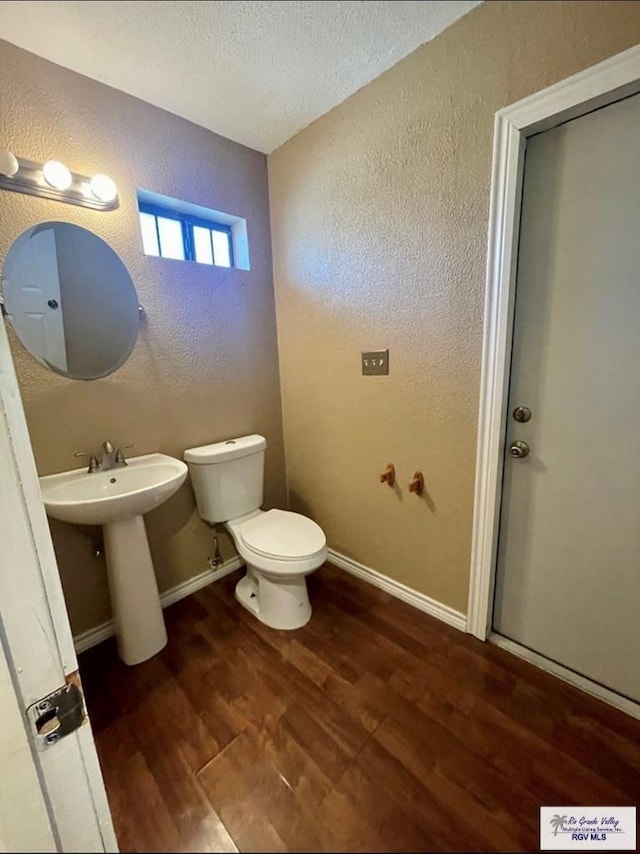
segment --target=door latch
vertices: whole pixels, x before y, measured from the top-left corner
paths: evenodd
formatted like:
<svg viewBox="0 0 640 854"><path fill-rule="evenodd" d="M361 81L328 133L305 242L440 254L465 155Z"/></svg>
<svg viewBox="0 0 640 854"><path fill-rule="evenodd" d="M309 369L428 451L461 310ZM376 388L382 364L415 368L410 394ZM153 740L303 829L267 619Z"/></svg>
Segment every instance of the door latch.
<svg viewBox="0 0 640 854"><path fill-rule="evenodd" d="M35 744L38 750L45 750L51 747L65 736L78 729L84 722L86 715L82 691L77 684L71 682L39 700L27 708L27 715Z"/></svg>

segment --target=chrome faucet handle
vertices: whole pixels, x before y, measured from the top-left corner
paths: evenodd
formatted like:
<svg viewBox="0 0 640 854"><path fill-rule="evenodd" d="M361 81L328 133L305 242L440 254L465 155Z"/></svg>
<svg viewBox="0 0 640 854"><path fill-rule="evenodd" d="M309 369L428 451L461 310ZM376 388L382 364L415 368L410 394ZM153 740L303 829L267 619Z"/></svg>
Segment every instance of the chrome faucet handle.
<svg viewBox="0 0 640 854"><path fill-rule="evenodd" d="M95 455L91 453L87 452L76 452L73 456L77 458L84 457L89 457L89 462L87 472L92 473L99 471L99 463Z"/></svg>
<svg viewBox="0 0 640 854"><path fill-rule="evenodd" d="M116 452L115 461L116 464L124 465L128 465L127 461L124 456L123 449L132 448L136 445L129 443L119 446Z"/></svg>

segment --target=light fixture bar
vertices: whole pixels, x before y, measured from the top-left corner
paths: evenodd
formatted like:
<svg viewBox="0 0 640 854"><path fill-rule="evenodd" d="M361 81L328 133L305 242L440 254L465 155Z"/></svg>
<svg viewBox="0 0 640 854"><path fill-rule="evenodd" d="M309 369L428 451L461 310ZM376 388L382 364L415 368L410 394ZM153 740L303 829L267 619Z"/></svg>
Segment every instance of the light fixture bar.
<svg viewBox="0 0 640 854"><path fill-rule="evenodd" d="M44 176L42 164L23 158L17 158L19 169L13 176L0 173L0 188L11 191L18 192L102 211L113 210L119 208L119 201L117 193L113 199L104 201L97 197L92 190L91 184L92 178L71 171L72 180L69 187L63 190L59 190L49 184Z"/></svg>

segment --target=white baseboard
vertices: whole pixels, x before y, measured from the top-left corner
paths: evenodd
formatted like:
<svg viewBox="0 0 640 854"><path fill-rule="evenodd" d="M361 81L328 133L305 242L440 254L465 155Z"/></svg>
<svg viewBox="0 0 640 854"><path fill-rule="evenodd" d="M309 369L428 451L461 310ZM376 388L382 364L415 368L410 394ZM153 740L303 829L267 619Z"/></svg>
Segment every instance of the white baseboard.
<svg viewBox="0 0 640 854"><path fill-rule="evenodd" d="M180 584L161 593L160 600L163 609L169 606L213 582L219 580L242 566L245 562L237 556L226 561L216 570L208 569ZM74 643L77 654L81 653L114 635L115 631L113 620L109 620L74 637Z"/></svg>
<svg viewBox="0 0 640 854"><path fill-rule="evenodd" d="M464 614L434 599L353 560L329 548L328 553L329 562L357 577L379 588L418 609L461 631L466 631L467 619Z"/></svg>
<svg viewBox="0 0 640 854"><path fill-rule="evenodd" d="M488 640L498 646L523 659L537 667L582 690L594 697L640 720L640 704L633 701L569 669L518 643L491 631Z"/></svg>
<svg viewBox="0 0 640 854"><path fill-rule="evenodd" d="M460 612L404 585L329 548L329 561L336 566L387 592L395 597L461 631L466 631L466 616ZM228 560L216 571L209 569L160 594L161 606L165 608L241 567L244 563L242 559L236 556ZM80 654L115 634L114 623L109 620L74 637L75 651Z"/></svg>

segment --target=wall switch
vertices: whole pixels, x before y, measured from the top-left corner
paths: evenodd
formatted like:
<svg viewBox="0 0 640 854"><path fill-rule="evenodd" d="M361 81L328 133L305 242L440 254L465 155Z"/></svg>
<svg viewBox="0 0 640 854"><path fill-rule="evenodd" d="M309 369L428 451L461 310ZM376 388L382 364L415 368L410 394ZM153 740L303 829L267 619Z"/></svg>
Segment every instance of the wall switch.
<svg viewBox="0 0 640 854"><path fill-rule="evenodd" d="M368 376L371 375L389 375L389 349L385 350L365 351L361 351L362 375Z"/></svg>

